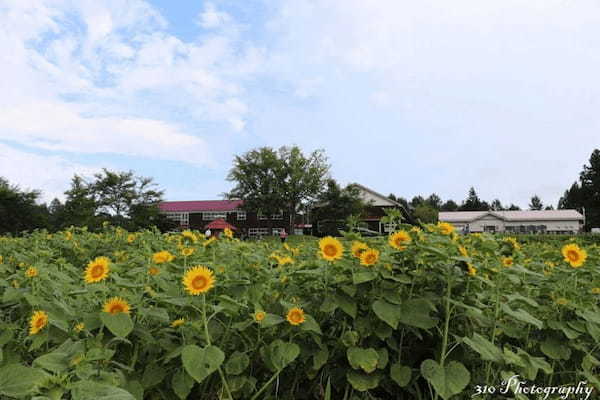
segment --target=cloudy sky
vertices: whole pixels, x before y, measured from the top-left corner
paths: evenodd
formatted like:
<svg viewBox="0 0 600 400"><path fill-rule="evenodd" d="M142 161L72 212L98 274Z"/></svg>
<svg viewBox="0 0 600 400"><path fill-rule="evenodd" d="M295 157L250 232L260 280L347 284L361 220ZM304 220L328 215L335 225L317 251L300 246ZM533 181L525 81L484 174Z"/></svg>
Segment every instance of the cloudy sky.
<svg viewBox="0 0 600 400"><path fill-rule="evenodd" d="M547 203L554 203L575 179L594 148L600 147L600 3L596 0L438 0L407 1L401 0L176 0L2 0L0 6L0 175L23 187L43 189L45 199L61 197L74 173L89 175L103 167L154 177L171 200L212 199L231 187L225 179L234 155L261 146L299 145L306 151L325 148L335 178L344 183L359 182L383 193L408 197L435 192L444 199L464 200L469 187L474 185L481 197L525 205L535 192Z"/></svg>

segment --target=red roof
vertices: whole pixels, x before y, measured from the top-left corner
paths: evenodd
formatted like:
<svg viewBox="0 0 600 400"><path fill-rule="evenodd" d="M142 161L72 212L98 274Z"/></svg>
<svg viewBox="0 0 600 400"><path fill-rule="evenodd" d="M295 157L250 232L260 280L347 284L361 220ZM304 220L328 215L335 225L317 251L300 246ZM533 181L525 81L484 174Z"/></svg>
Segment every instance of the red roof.
<svg viewBox="0 0 600 400"><path fill-rule="evenodd" d="M205 201L169 201L161 202L159 205L160 210L164 212L192 212L215 211L234 211L243 204L243 200L207 200Z"/></svg>
<svg viewBox="0 0 600 400"><path fill-rule="evenodd" d="M222 219L216 219L205 226L205 229L209 229L222 230L226 228L228 228L231 230L236 230L238 229L234 226L228 223Z"/></svg>

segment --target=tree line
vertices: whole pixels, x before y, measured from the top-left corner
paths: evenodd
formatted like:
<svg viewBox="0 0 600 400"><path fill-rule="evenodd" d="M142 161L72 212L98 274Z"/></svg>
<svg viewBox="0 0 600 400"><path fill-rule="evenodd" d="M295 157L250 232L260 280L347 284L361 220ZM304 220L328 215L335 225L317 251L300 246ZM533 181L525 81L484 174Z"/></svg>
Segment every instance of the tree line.
<svg viewBox="0 0 600 400"><path fill-rule="evenodd" d="M0 234L15 234L36 229L60 230L73 226L86 227L90 230L98 230L106 222L132 231L153 227L163 230L174 229L173 223L160 213L158 205L163 199L164 191L159 189L152 178L136 176L132 171L115 172L104 169L88 180L76 174L72 179L64 201L55 198L48 204L40 203L41 192L37 190L24 190L0 176ZM342 187L330 175L330 166L323 150L317 150L305 155L298 146L276 148L262 147L235 157L227 178L235 186L224 197L244 200L244 210L270 215L285 211L290 217L288 231L292 232L297 213L311 213L311 223L320 220L342 220L359 215L367 205L361 199L359 190L352 184ZM426 197L418 195L409 200L390 193L389 198L400 204L406 221L436 222L439 211L521 210L516 204L504 205L498 198L489 202L481 199L472 186L465 199L459 203L451 199L444 201L435 193ZM558 209L576 209L586 214L586 228L600 227L600 150L595 149L576 181L564 193L558 203ZM539 196L533 195L527 207L532 210L553 209L553 205L544 205Z"/></svg>

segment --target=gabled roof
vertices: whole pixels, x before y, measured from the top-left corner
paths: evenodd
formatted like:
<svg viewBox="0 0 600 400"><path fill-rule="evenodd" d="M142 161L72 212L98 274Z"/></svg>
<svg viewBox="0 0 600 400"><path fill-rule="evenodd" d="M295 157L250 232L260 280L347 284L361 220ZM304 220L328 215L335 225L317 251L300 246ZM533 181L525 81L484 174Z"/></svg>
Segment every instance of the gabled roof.
<svg viewBox="0 0 600 400"><path fill-rule="evenodd" d="M356 183L350 185L357 187L361 192L364 201L370 197L375 197L375 205L382 206L401 207L401 204L363 185Z"/></svg>
<svg viewBox="0 0 600 400"><path fill-rule="evenodd" d="M159 209L164 212L195 212L218 211L234 211L243 205L243 200L205 200L203 201L167 201L159 203Z"/></svg>
<svg viewBox="0 0 600 400"><path fill-rule="evenodd" d="M485 216L490 215L508 222L529 221L560 220L583 220L584 216L576 210L529 210L525 211L467 211L445 212L440 212L438 217L440 221L449 222L472 222Z"/></svg>

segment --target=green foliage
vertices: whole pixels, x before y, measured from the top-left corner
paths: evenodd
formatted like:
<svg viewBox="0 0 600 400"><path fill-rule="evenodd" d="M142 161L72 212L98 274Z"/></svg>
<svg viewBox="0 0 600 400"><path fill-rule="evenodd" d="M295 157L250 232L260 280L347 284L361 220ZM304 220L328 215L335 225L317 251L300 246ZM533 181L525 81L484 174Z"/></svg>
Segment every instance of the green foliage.
<svg viewBox="0 0 600 400"><path fill-rule="evenodd" d="M0 235L9 233L15 235L23 231L48 227L48 211L45 205L39 205L37 202L40 196L40 191L29 191L20 189L18 186L12 185L4 178L0 177Z"/></svg>

